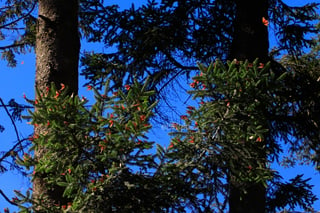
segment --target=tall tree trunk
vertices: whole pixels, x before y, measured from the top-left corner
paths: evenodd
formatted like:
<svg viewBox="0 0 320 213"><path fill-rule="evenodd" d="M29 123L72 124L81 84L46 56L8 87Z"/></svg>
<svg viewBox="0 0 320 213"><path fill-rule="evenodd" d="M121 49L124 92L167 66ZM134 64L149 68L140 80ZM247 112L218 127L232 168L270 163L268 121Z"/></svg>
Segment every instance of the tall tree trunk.
<svg viewBox="0 0 320 213"><path fill-rule="evenodd" d="M55 84L58 90L62 82L69 90L70 94L77 94L78 88L78 67L80 44L78 26L78 11L79 5L78 0L39 0L39 4L38 27L36 37L36 75L35 86L42 92L46 91L46 88L50 86L52 82ZM66 200L62 198L63 188L56 187L52 188L48 188L44 180L45 174L43 176L35 178L33 182L33 197L36 199L46 197L49 204L65 204ZM40 159L46 151L46 147L38 147L34 154L36 159ZM47 127L40 126L35 128L35 134L40 134L47 130Z"/></svg>
<svg viewBox="0 0 320 213"><path fill-rule="evenodd" d="M247 60L252 61L258 58L263 62L267 61L268 59L269 40L268 39L268 27L264 24L262 20L263 18L268 19L268 0L235 0L236 4L236 18L234 27L234 34L232 43L230 53L228 58L231 60L235 59L240 60Z"/></svg>
<svg viewBox="0 0 320 213"><path fill-rule="evenodd" d="M264 63L268 61L268 52L269 46L267 21L268 19L268 0L236 0L236 17L234 33L234 38L232 42L230 53L228 58L231 60L235 59L240 60L248 60L252 62L257 58L259 58L260 62ZM230 177L231 185L229 201L230 213L261 213L265 212L266 198L266 189L263 184L247 183L246 194L242 193L237 187L237 183L232 183L232 177ZM266 158L266 154L263 150L262 153L259 153L259 158L264 159ZM259 147L261 151L264 148ZM257 146L261 146L260 142Z"/></svg>
<svg viewBox="0 0 320 213"><path fill-rule="evenodd" d="M78 26L78 9L79 7L78 0L39 0L39 11L38 26L36 42L36 87L40 90L45 91L46 86L50 86L51 82L55 83L58 88L62 82L69 87L69 93L77 93L78 89L78 66L80 46Z"/></svg>

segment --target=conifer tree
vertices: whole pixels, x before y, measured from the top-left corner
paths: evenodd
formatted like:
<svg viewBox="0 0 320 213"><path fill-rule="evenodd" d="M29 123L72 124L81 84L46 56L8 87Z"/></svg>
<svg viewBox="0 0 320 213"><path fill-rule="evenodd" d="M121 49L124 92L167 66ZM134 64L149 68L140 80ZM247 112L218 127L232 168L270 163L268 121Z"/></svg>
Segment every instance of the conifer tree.
<svg viewBox="0 0 320 213"><path fill-rule="evenodd" d="M288 94L287 95L290 102L295 103L297 108L294 112L291 119L297 121L294 123L296 131L291 134L303 141L295 146L295 149L300 151L296 152L293 147L290 151L291 154L285 159L285 165L295 165L299 162L310 164L314 164L318 170L319 169L318 140L318 133L319 113L318 108L319 104L317 100L319 100L319 77L320 72L319 67L320 58L319 45L320 38L318 34L313 40L314 44L309 52L298 57L290 55L285 55L281 57L280 61L283 66L292 73L292 78L288 79L288 85L291 85L287 89ZM305 134L308 136L304 138ZM319 29L319 24L317 26Z"/></svg>
<svg viewBox="0 0 320 213"><path fill-rule="evenodd" d="M236 14L235 14L233 39L231 45L228 57L231 60L248 61L253 62L257 57L261 64L267 63L270 59L269 57L268 20L269 20L268 11L270 1L266 0L257 1L253 0L246 1L235 1ZM229 177L230 189L229 201L230 213L238 213L245 212L252 213L265 211L266 201L266 184L262 182L258 183L254 182L246 182L247 186L243 194L243 189L239 189L239 185L244 184L236 182L237 178ZM256 150L252 150L257 153L256 158L259 159L267 158L266 147L260 143L256 143ZM261 162L250 167L263 167L263 163ZM262 124L263 128L267 128L268 124L266 123ZM268 139L267 134L262 138ZM247 132L246 127L242 131ZM257 8L253 10L252 8Z"/></svg>
<svg viewBox="0 0 320 213"><path fill-rule="evenodd" d="M131 82L130 75L126 75L127 71L143 79L145 75L151 75L154 81L150 86L159 91L177 76L197 68L191 65L197 60L205 63L209 63L217 58L234 60L233 59L253 61L257 57L262 64L274 59L268 53L268 26L273 24L275 32L279 40L278 52L286 52L295 56L301 54L301 48L309 46L312 42L304 36L317 31L310 22L317 19L316 8L317 4L308 4L302 7L290 7L280 0L268 1L256 1L252 0L244 1L175 1L165 0L158 4L154 1L150 1L145 5L137 9L133 6L129 9L122 11L118 11L113 7L108 7L108 14L97 22L93 21L88 36L92 41L103 41L108 46L117 45L118 49L115 53L105 54L88 54L82 61L85 67L83 74L90 80L90 84L96 85L103 79L107 77L113 79L115 87L122 84L125 77L130 76L124 81ZM245 190L246 194L241 193L238 189L230 190L230 212L262 212L266 205L266 189L261 183L255 187L251 186ZM274 127L264 136L273 142L273 137L278 134L283 135L290 134L290 129L283 126L284 119L272 117ZM273 62L273 70L279 75L286 71ZM259 158L267 158L265 151L259 149L260 153ZM285 106L281 113L285 118L289 112ZM291 125L297 127L297 119ZM85 65L96 64L93 68ZM102 30L102 22L106 30ZM96 26L101 26L97 31Z"/></svg>
<svg viewBox="0 0 320 213"><path fill-rule="evenodd" d="M181 116L183 124L175 124L176 131L172 133L174 137L170 145L170 156L177 165L181 165L180 169L186 182L191 181L199 194L199 208L195 212L202 212L251 211L259 209L263 212L275 212L288 206L292 209L298 206L309 210L316 198L312 193L310 183L299 175L288 182L283 182L280 175L265 163L272 163L272 158L276 158L279 153L280 141L268 134L272 130L269 118L266 114L272 115L273 110L286 101L282 92L286 73L279 77L271 70L270 63L263 65L257 59L254 63L233 61L226 66L220 61L212 62L209 67L199 64L200 74L194 77L194 81L189 85L193 88L190 92L198 104L194 106L189 106L186 115ZM231 191L236 188L239 197L244 199L239 201L233 201L233 206L227 204ZM249 196L260 196L261 191L249 191L258 187L263 186L264 203L259 203L259 197L253 198ZM256 201L255 206L248 206L252 200ZM260 153L268 153L268 159Z"/></svg>
<svg viewBox="0 0 320 213"><path fill-rule="evenodd" d="M78 12L79 2L76 0L65 1L61 0L50 1L52 0L40 0L38 7L38 23L36 37L36 72L35 87L41 94L48 90L52 83L59 89L67 86L69 94L77 95L78 89L78 62L80 47L78 23ZM33 180L33 195L35 199L42 200L47 200L48 205L64 205L68 202L63 196L64 187L50 187L47 179L49 174L44 172L36 176ZM50 151L46 146L46 144L42 144L42 146L38 146L34 154L36 160L41 162L42 158ZM46 134L51 129L43 124L36 127L34 131L36 135ZM36 99L40 99L39 94L36 94ZM39 110L36 106L35 111Z"/></svg>
<svg viewBox="0 0 320 213"><path fill-rule="evenodd" d="M65 188L63 195L69 199L68 204L50 206L46 201L41 203L27 195L18 194L21 200L16 200L23 210L33 207L24 206L24 202L31 202L34 206L41 206L46 212L111 211L140 212L185 212L188 208L195 212L226 212L230 185L225 183L231 176L238 185L238 190L245 192L252 183L269 184L268 195L264 209L269 212L280 210L289 205L291 209L298 206L308 209L315 200L310 184L299 176L289 182L281 183L277 172L266 166L266 158L260 156L261 150L275 156L279 151L279 142L266 137L269 120L265 115L282 103L282 89L286 73L278 77L270 68L270 63L263 65L256 60L253 64L233 61L226 66L219 60L207 67L199 64L200 73L190 85L194 89L190 91L199 105L187 107L187 115L180 116L185 124L174 124L173 138L167 149L158 145L156 155L145 152L153 147L153 142L149 141L145 134L151 127L149 123L155 103L151 104L149 98L154 92L147 90L148 81L143 85L127 85L110 95L107 81L104 93L92 87L88 88L94 91L96 101L92 107L86 107L86 98L70 97L64 88L57 90L53 83L48 91L38 94L39 99L30 102L37 106L38 111L31 113L32 124L49 126L51 130L43 134L35 134L30 139L34 144L34 149L44 146L49 149L40 160L27 155L18 162L28 168L35 166L34 179L44 173L50 186L61 186ZM285 194L291 194L290 200Z"/></svg>
<svg viewBox="0 0 320 213"><path fill-rule="evenodd" d="M209 210L217 192L204 190L206 186L218 186L224 182L215 180L223 178L235 179L234 183L240 186L228 195L230 188L217 187L229 202L231 212L260 212L264 209L273 210L289 203L285 200L281 205L273 202L278 198L275 194L266 196L265 183L273 180L275 175L265 166L267 156L278 156L279 146L275 141L275 136L280 135L293 145L297 145L287 135L294 132L298 142L305 138L316 140L317 136L312 134L318 130L317 125L313 125L314 130L310 134L304 128L299 116L291 117L292 103L301 101L302 96L292 96L293 92L302 91L290 83L291 75L283 79L281 74L286 71L274 65L269 73L258 73L269 59L267 31L268 23L273 23L280 42L279 51L285 51L294 56L299 55L301 48L310 44L309 40L304 37L305 33L316 32L310 22L316 18L315 4L310 4L300 8L287 6L281 0L265 1L201 1L185 1L163 0L159 5L154 0L141 7L118 11L116 6L105 6L99 1L81 1L80 25L83 33L91 41L102 41L108 46L118 45L117 53L105 54L88 54L81 60L85 68L83 73L89 80L88 85L102 88L106 79L112 79L110 91L123 88L123 84L133 84L134 79L143 82L148 74L152 80L145 87L159 90L177 76L198 69L194 66L196 59L208 64L217 58L221 58L224 62L228 59L253 60L258 57L262 63L236 62L230 63L230 69L221 68L215 74L211 65L208 76L213 75L217 77L227 75L228 86L211 78L196 77L197 84L212 87L220 83L220 87L206 89L195 92L211 100L208 105L222 123L206 127L207 121L197 122L205 133L208 127L217 132L220 138L206 138L207 143L212 139L230 142L230 146L224 147L218 156L219 162L211 163L206 154L212 154L211 143L203 144L199 135L192 136L194 129L190 130L190 137L183 132L182 139L191 143L182 145L182 156L174 152L175 145L168 154L159 148L161 164L156 167L152 159L142 157L151 168L160 170L155 180L142 174L133 175L129 167L122 167L133 152L120 146L128 143L121 141L116 149L116 153L104 153L103 136L91 137L94 133L104 133L104 126L123 126L123 119L130 124L128 128L136 127L133 122L141 119L141 115L135 114L127 120L128 111L117 123L97 109L103 104L108 92L102 96L97 94L99 100L92 113L101 115L103 121L96 121L96 116L90 117L79 99L70 97L70 93L77 94L77 79L79 44L77 20L79 4L75 1L41 1L39 3L39 30L37 34L37 67L36 86L38 90L35 106L40 125L35 128L35 139L41 138L36 146L35 163L38 174L34 176L34 197L48 196L50 210L55 209L54 204L58 205L57 210L68 208L76 210L92 210L91 206L104 195L111 183L118 186L120 191L134 196L126 206L116 196L119 191L115 190L109 201L113 204L100 202L102 208L119 209L125 206L130 212L136 201L145 203L139 207L142 211L171 210L181 211L187 206L199 212ZM94 128L103 128L101 132L94 130L85 134L95 146L73 147L71 143L78 142L77 137L67 141L76 151L73 156L82 163L81 155L85 160L91 161L91 154L96 154L83 173L82 167L77 167L69 162L47 162L42 156L53 158L59 154L64 157L63 150L69 147L57 142L66 136L73 136L74 127L81 128L85 117L89 116ZM47 106L57 106L55 102L64 91L68 91L63 97L61 107L64 103L75 104L74 116L79 116L75 126L61 123L63 108L53 116ZM145 195L155 199L152 189L160 193L154 184L173 190L164 195L160 194L161 201L151 206L132 191L141 189L141 184L148 189ZM292 202L294 206L302 201L309 205L315 199L308 191L309 185L298 178L292 181L303 188ZM241 161L226 158L236 151L249 154ZM183 162L190 157L199 159L207 168ZM100 157L109 162L117 162L97 171ZM247 93L238 94L234 89L240 89L237 80L243 81L242 77L249 77L240 86L245 88ZM98 181L99 174L105 176L111 170L112 175L122 181L116 182L108 177ZM262 189L259 193L249 193L252 182ZM275 192L281 192L285 185L275 181ZM125 135L116 135L122 131L116 131L113 140L122 140ZM143 160L132 165L145 169ZM47 102L40 106L41 98L49 94ZM187 155L191 150L196 151L200 147L199 155ZM96 196L91 197L85 193L89 187ZM54 126L49 131L47 118L54 122ZM52 172L51 167L60 165L58 173ZM230 132L226 129L221 129L224 124L237 132ZM252 100L252 105L243 105L243 100ZM163 178L174 178L175 184L167 182ZM232 171L234 163L239 163L238 171ZM53 137L48 144L44 143L46 136ZM247 147L235 138L244 138ZM199 200L199 193L210 200ZM209 173L194 174L193 169ZM225 119L225 111L230 112L232 116ZM306 123L311 124L315 122L310 116ZM246 12L254 6L255 13ZM64 135L65 125L70 132ZM189 193L191 197L184 197L182 193ZM310 108L301 108L308 114ZM246 116L253 114L253 121ZM75 186L79 181L84 185ZM253 159L253 164L245 165ZM267 83L276 86L269 88ZM100 188L97 194L94 187ZM177 195L172 191L183 192ZM208 69L201 67L203 73ZM58 134L50 135L52 130ZM232 96L232 101L225 96ZM243 73L239 77L236 72ZM70 89L64 90L64 85ZM256 197L260 201L255 203ZM179 142L178 137L174 143Z"/></svg>
<svg viewBox="0 0 320 213"><path fill-rule="evenodd" d="M234 60L233 55L241 58L240 53L236 53L238 47L244 49L237 40L237 38L246 39L243 43L251 48L251 55L259 54L254 57L246 58L252 61L259 57L261 61L267 53L268 44L266 35L268 27L264 25L271 25L278 40L278 51L288 52L292 55L298 54L303 47L312 44L305 34L317 32L311 21L317 20L316 3L311 3L301 7L290 7L281 0L259 1L212 0L200 1L165 0L161 1L150 1L137 9L133 4L131 8L121 11L115 6L105 6L101 4L94 4L96 10L92 9L92 13L81 13L81 25L85 31L84 36L91 42L101 41L108 47L117 47L117 50L111 53L88 53L81 59L84 66L82 74L89 80L88 84L95 85L108 76L115 81L115 85L121 85L122 79L128 83L132 80L129 74L127 79L125 73L128 72L143 79L147 75L152 76L155 85L162 83L156 88L160 89L175 77L197 69L196 62L209 63L218 58L224 61L228 59ZM256 44L251 46L248 38L251 34L251 41ZM259 47L264 50L259 53Z"/></svg>

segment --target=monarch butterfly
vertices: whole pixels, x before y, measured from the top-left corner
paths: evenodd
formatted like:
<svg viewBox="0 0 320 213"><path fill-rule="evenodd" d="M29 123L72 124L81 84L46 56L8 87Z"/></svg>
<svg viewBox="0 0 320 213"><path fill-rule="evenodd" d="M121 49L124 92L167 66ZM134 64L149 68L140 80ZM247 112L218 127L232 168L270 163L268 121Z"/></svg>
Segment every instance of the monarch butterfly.
<svg viewBox="0 0 320 213"><path fill-rule="evenodd" d="M264 17L262 17L262 23L266 26L268 26L269 25L269 21Z"/></svg>

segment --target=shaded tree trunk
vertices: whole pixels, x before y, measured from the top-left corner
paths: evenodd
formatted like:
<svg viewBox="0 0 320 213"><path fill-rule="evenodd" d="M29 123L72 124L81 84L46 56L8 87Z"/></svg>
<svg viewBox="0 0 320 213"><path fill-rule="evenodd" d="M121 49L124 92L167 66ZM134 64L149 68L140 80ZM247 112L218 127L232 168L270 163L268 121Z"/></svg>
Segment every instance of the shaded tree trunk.
<svg viewBox="0 0 320 213"><path fill-rule="evenodd" d="M252 61L258 58L262 62L268 61L268 51L269 47L268 32L268 27L263 24L262 20L263 18L268 19L268 0L236 0L236 18L234 26L234 35L228 59L233 60L233 59L242 60L246 60Z"/></svg>
<svg viewBox="0 0 320 213"><path fill-rule="evenodd" d="M80 46L78 27L78 11L79 5L78 0L39 0L39 8L38 25L36 37L36 75L35 86L42 92L46 91L46 88L50 86L52 82L56 85L57 89L59 89L62 82L67 87L70 94L77 94L78 88L78 66ZM67 200L62 198L63 188L56 187L48 188L44 180L46 175L44 173L43 175L34 179L33 184L33 197L37 199L45 197L48 199L48 204L66 204ZM40 159L46 151L45 147L38 147L34 154L36 159ZM40 134L49 129L46 127L40 126L35 128L35 134Z"/></svg>
<svg viewBox="0 0 320 213"><path fill-rule="evenodd" d="M234 35L229 56L230 60L236 59L242 61L246 60L253 61L258 57L260 62L264 63L268 61L268 52L269 46L267 22L263 23L263 17L266 21L268 18L268 0L236 0L236 21L234 31ZM266 200L266 189L263 184L247 183L246 194L242 193L237 187L237 183L232 183L232 176L231 179L230 194L229 201L230 213L261 213L265 212ZM259 158L264 159L266 158L266 154L263 150L259 155ZM262 146L260 142L257 146ZM261 151L264 148L259 147Z"/></svg>
<svg viewBox="0 0 320 213"><path fill-rule="evenodd" d="M79 8L78 0L70 0L66 1L62 0L39 0L39 11L38 26L36 42L36 87L42 91L53 82L54 82L58 88L62 82L69 87L69 93L77 93L78 89L78 66L80 46L78 27L78 6Z"/></svg>

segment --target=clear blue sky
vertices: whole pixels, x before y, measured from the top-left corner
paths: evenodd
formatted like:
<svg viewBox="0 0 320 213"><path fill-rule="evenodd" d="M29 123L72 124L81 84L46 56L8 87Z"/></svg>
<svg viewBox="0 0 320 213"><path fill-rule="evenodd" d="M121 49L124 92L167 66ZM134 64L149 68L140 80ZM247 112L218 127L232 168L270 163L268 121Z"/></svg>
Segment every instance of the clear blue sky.
<svg viewBox="0 0 320 213"><path fill-rule="evenodd" d="M17 57L18 65L14 69L7 67L5 61L0 61L0 97L7 103L12 97L19 103L25 103L23 96L25 93L28 98L33 98L34 96L35 57L34 53L30 53L25 55L21 55ZM11 199L14 195L13 191L14 189L23 191L31 187L28 178L23 177L14 171L4 174L0 174L0 189L4 191ZM6 128L5 132L0 133L0 151L8 150L14 143L16 139L10 122L3 109L0 109L0 124L4 125ZM293 169L281 169L282 175L287 178L292 178L296 176L296 174L305 174L305 177L313 177L313 182L315 186L314 191L320 198L320 191L319 176L316 171L309 167L298 167ZM164 127L158 127L153 133L152 139L162 144L168 144L169 137L165 135L170 131ZM130 7L133 2L137 6L143 3L148 1L146 0L139 0L135 1L129 0L107 0L106 3L111 4L120 4L121 8ZM18 127L21 137L26 137L32 133L32 127L26 124L26 120L21 123L17 122ZM320 1L302 0L287 0L288 4L293 5L301 5L310 2L320 2ZM87 50L90 49L94 49L98 51L103 51L103 46L96 45L92 46L86 44L82 44L82 48ZM3 208L11 207L0 195L0 213L3 212ZM88 96L88 93L85 88L81 88L79 92L81 95ZM316 202L315 209L320 210L320 202ZM84 84L84 79L80 79L80 86ZM183 107L179 108L183 112L185 111ZM274 41L271 38L271 46Z"/></svg>

